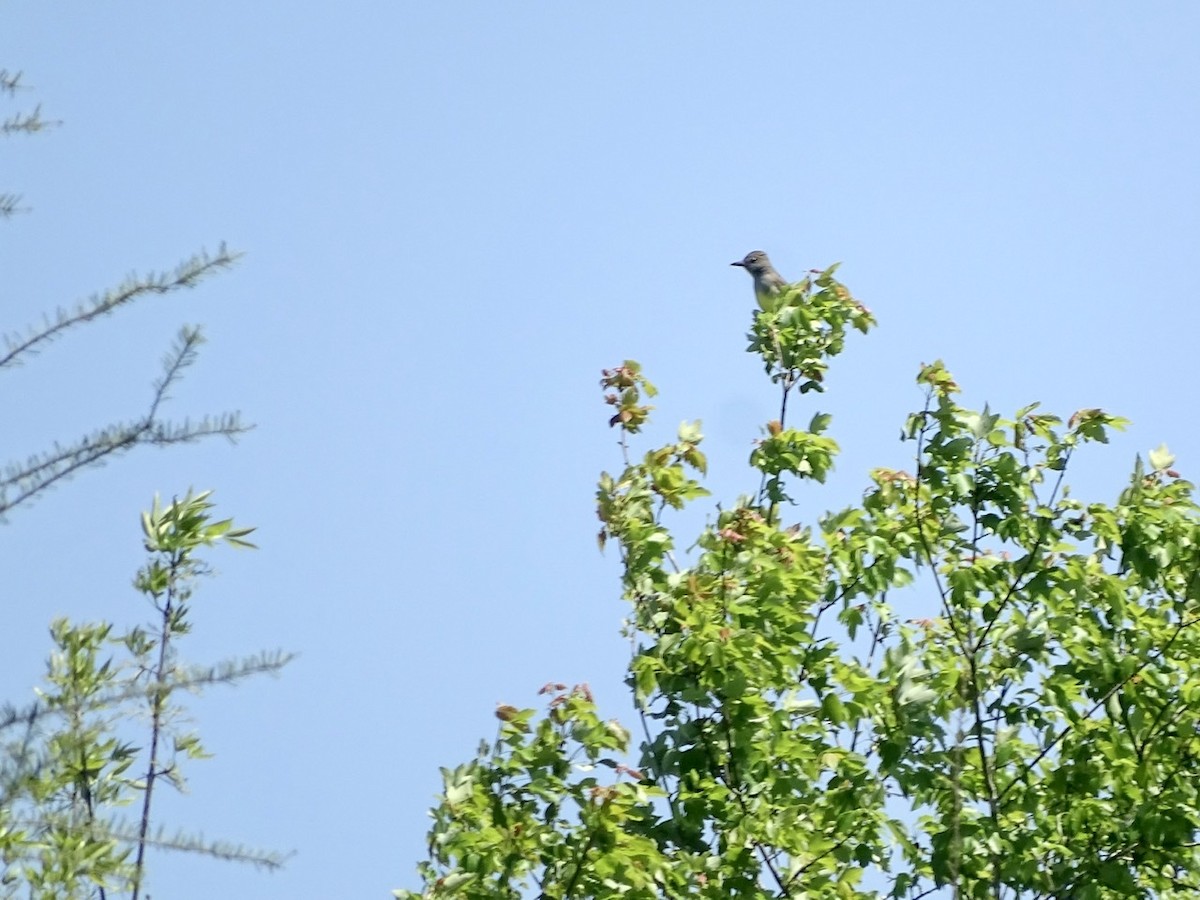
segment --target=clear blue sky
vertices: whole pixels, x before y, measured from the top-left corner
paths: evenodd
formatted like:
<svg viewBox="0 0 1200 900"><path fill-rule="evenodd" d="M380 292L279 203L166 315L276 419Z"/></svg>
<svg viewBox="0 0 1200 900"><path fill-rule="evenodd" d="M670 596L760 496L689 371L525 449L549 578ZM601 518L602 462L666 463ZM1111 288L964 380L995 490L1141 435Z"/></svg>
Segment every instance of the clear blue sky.
<svg viewBox="0 0 1200 900"><path fill-rule="evenodd" d="M161 269L222 240L248 253L240 267L187 294L145 303L60 341L3 382L4 458L15 458L141 410L161 356L181 323L202 322L210 340L170 407L178 417L238 408L259 427L242 442L136 454L61 487L0 529L6 572L0 698L24 700L42 671L52 615L136 622L147 612L127 585L142 558L137 515L154 494L213 487L221 511L258 528L258 553L215 555L219 576L201 589L188 657L196 662L281 646L302 656L282 677L209 694L192 707L215 759L191 767L192 795L163 805L167 823L298 855L275 876L200 859L158 857L152 894L165 897L379 897L413 883L439 767L464 761L495 728L494 703L533 704L544 681L589 682L612 715L626 713L617 560L597 554L594 476L620 463L596 384L600 368L633 356L660 386L657 439L688 417L705 421L714 493L727 501L756 485L744 462L776 399L743 346L752 304L749 280L728 262L763 247L789 278L841 259L843 280L878 314L880 330L853 343L813 407L832 412L843 453L835 482L797 516L853 501L873 465L905 465L910 449L896 440L905 414L921 402L912 380L919 363L943 357L975 403L1006 412L1037 398L1057 412L1098 405L1135 419L1130 433L1082 461L1081 489L1112 498L1136 453L1167 441L1186 476L1196 478L1200 219L1200 7L1192 3L538 3L22 3L0 4L0 66L21 71L59 130L1 145L0 191L20 191L32 212L0 225L3 321L14 330L137 271Z"/></svg>

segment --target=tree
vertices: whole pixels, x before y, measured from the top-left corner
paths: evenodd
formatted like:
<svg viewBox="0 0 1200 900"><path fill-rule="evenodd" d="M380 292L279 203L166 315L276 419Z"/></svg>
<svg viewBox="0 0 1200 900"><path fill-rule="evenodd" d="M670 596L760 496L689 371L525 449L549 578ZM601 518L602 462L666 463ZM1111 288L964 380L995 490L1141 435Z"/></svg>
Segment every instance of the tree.
<svg viewBox="0 0 1200 900"><path fill-rule="evenodd" d="M1091 898L1200 896L1200 786L1194 776L1200 752L1200 521L1191 483L1180 478L1165 447L1136 462L1129 482L1112 504L1077 501L1065 481L1075 454L1125 422L1098 409L1084 409L1064 420L1029 405L1008 418L958 405L958 386L941 362L919 369L925 404L905 420L902 437L914 448L911 470L874 469L860 503L802 522L789 521L796 484L824 481L839 450L823 414L798 427L788 420L788 398L823 391L828 364L841 352L850 327L867 333L875 321L838 281L832 268L802 281L755 313L749 341L782 399L750 458L762 481L755 492L719 507L695 541L678 541L663 516L704 496L700 425L683 425L676 440L634 457L628 445L648 424L653 387L632 360L605 372L602 380L626 457L619 475L601 475L597 497L602 543L618 547L633 651L627 677L639 721L636 758L629 758L630 732L616 721L601 721L588 686L546 685L546 711L500 707L498 736L467 763L445 770L417 890L396 890L400 898L749 897L808 898ZM919 619L904 610L937 608Z"/></svg>
<svg viewBox="0 0 1200 900"><path fill-rule="evenodd" d="M94 429L80 439L64 444L55 441L49 449L9 463L0 474L0 517L64 479L141 445L161 446L192 442L206 437L223 436L232 440L249 429L236 414L227 413L192 421L175 422L163 418L161 409L186 368L195 361L199 347L204 341L200 326L183 326L174 345L164 357L161 376L154 382L149 400L140 416ZM97 294L71 308L59 307L53 317L46 316L41 324L4 337L5 348L0 354L0 370L18 366L67 332L112 313L146 296L171 294L194 286L218 271L232 266L241 254L227 250L223 243L215 254L200 251L170 271L131 277L115 288ZM30 112L19 112L0 123L0 135L34 134L58 123L43 117L39 106ZM22 74L0 69L0 95L14 96L22 87ZM19 209L20 196L4 192L0 196L0 218L8 218Z"/></svg>
<svg viewBox="0 0 1200 900"><path fill-rule="evenodd" d="M141 519L149 558L134 580L135 589L151 602L154 621L117 634L109 622L74 624L60 618L50 626L55 648L49 660L46 684L34 706L0 709L0 736L14 734L0 763L0 876L2 895L40 898L128 896L135 900L145 892L148 849L153 847L187 851L274 868L282 864L281 856L151 826L154 794L159 784L185 785L182 761L207 757L198 734L184 728L185 708L176 700L181 691L195 692L207 686L235 684L253 675L278 672L291 658L289 654L271 653L204 666L184 665L177 647L192 628L193 593L198 579L210 572L200 552L218 545L253 547L245 538L254 530L213 518L209 492L191 493L164 505L157 500ZM146 723L140 740L130 722ZM132 822L120 814L131 807L136 813Z"/></svg>
<svg viewBox="0 0 1200 900"><path fill-rule="evenodd" d="M50 625L53 644L44 688L33 705L0 707L0 896L52 898L143 896L148 875L147 851L153 847L188 851L270 867L281 865L281 857L179 832L168 834L152 815L155 792L162 784L183 785L182 760L207 756L197 734L182 728L184 708L178 701L180 691L238 682L252 675L278 671L291 656L273 652L204 666L183 665L177 645L189 631L195 581L208 572L200 552L221 543L246 547L249 529L235 528L231 520L214 521L207 490L162 504L157 500L142 520L149 560L135 578L135 588L152 603L154 621L119 633L110 621L76 624L61 618ZM129 421L102 426L81 438L9 464L0 475L0 517L64 479L140 445L170 445L218 435L232 439L248 429L233 413L179 423L163 418L162 407L204 340L197 326L185 326L168 354L143 414ZM215 254L198 253L168 273L136 276L19 334L6 335L0 370L18 365L64 334L148 295L166 295L192 286L238 259L222 245ZM33 134L55 123L42 118L40 107L0 122L0 135ZM0 95L14 96L21 86L21 74L0 70ZM0 219L19 211L20 196L0 193ZM141 713L148 724L143 738L131 724ZM119 811L136 805L136 819L124 819Z"/></svg>

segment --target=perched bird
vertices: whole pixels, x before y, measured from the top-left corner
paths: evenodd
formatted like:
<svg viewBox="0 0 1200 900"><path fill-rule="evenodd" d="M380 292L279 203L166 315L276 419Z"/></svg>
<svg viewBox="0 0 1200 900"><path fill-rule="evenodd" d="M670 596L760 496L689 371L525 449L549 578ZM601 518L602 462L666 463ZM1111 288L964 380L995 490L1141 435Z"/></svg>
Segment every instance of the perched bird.
<svg viewBox="0 0 1200 900"><path fill-rule="evenodd" d="M776 295L786 288L788 283L774 268L765 252L756 249L747 254L742 260L731 263L731 265L742 267L753 277L756 296L760 299Z"/></svg>

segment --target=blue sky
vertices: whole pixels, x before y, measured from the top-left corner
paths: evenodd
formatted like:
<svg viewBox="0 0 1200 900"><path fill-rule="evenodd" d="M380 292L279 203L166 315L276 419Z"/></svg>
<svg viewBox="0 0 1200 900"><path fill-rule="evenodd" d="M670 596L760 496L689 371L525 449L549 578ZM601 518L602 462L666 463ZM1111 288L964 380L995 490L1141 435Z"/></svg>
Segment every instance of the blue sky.
<svg viewBox="0 0 1200 900"><path fill-rule="evenodd" d="M170 406L178 417L237 408L259 427L241 442L135 454L56 490L0 529L7 574L0 698L24 700L41 673L53 615L137 622L146 612L128 584L142 557L137 515L155 494L214 487L220 511L258 528L259 552L215 554L219 576L200 590L188 658L200 661L279 647L301 654L283 676L205 695L192 708L215 759L191 767L191 795L163 804L164 822L298 855L274 876L199 859L159 857L151 893L183 900L227 896L365 897L412 885L440 765L458 764L495 730L494 703L533 704L544 681L590 682L607 711L626 714L617 560L596 552L595 475L620 463L597 385L600 367L635 357L661 389L653 439L670 439L680 419L703 419L714 495L727 501L756 486L745 459L777 401L743 342L753 305L749 279L727 263L762 247L787 277L841 260L843 281L877 313L880 329L854 341L811 408L835 413L833 432L844 448L835 480L798 517L854 501L873 465L905 466L911 448L896 441L905 414L921 402L912 380L920 363L943 357L974 404L1008 412L1034 399L1061 413L1097 405L1134 419L1129 433L1079 461L1079 490L1110 499L1124 482L1134 454L1166 441L1192 479L1200 445L1194 410L1200 211L1200 8L1193 4L719 3L595 4L208 3L3 3L0 67L21 71L59 130L1 145L0 191L19 191L32 212L1 224L2 320L11 331L137 272L162 269L223 240L248 254L237 268L192 292L143 304L64 339L4 379L5 459L140 413L161 355L182 323L203 323L209 342Z"/></svg>

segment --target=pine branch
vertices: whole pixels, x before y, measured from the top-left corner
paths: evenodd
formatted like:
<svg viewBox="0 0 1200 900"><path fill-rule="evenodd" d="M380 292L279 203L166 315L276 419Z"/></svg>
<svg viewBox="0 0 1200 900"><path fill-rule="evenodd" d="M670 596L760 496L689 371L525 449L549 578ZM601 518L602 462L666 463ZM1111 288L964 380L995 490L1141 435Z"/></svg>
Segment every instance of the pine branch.
<svg viewBox="0 0 1200 900"><path fill-rule="evenodd" d="M163 421L159 417L160 406L169 398L169 391L179 380L183 370L193 363L203 337L198 327L188 326L180 330L176 345L164 356L162 376L155 382L148 410L141 419L100 429L70 445L54 444L51 450L31 457L22 463L9 463L0 474L0 516L82 469L103 464L109 456L121 454L140 444L161 446L192 442L215 435L222 435L232 440L252 427L243 424L236 413L204 418L194 424L185 418L182 422Z"/></svg>
<svg viewBox="0 0 1200 900"><path fill-rule="evenodd" d="M11 334L4 337L7 351L0 359L0 368L18 364L25 354L36 352L40 345L55 340L67 330L111 313L118 308L148 294L168 294L186 288L194 287L205 278L219 270L231 267L242 254L228 251L222 243L214 256L202 251L181 264L171 273L153 273L143 276L131 276L121 285L102 294L94 295L71 311L59 307L53 322L47 316L41 328L30 328L25 335Z"/></svg>
<svg viewBox="0 0 1200 900"><path fill-rule="evenodd" d="M0 94L15 95L16 91L23 87L20 82L23 75L22 71L11 72L6 69L0 69Z"/></svg>
<svg viewBox="0 0 1200 900"><path fill-rule="evenodd" d="M0 218L6 218L10 217L18 212L25 211L18 206L22 196L16 194L0 194Z"/></svg>
<svg viewBox="0 0 1200 900"><path fill-rule="evenodd" d="M168 835L165 828L159 828L145 839L147 844L156 848L201 854L228 861L249 863L257 867L272 870L280 868L291 855L250 849L242 845L221 841L208 841L201 835L178 831ZM132 842L138 840L137 827L118 820L107 822L105 836L119 841Z"/></svg>
<svg viewBox="0 0 1200 900"><path fill-rule="evenodd" d="M54 120L43 118L40 103L29 113L17 113L0 123L0 136L8 136L19 133L30 134L36 133L62 124L61 120Z"/></svg>
<svg viewBox="0 0 1200 900"><path fill-rule="evenodd" d="M160 828L145 838L147 845L160 849L201 854L223 860L250 864L262 869L275 870L281 868L294 853L285 854L248 848L243 845L222 841L209 841L201 835L178 831L168 835L165 828ZM138 840L137 828L124 820L112 819L105 821L100 820L84 825L60 813L45 811L42 815L28 818L16 817L8 821L13 827L39 831L54 829L79 835L86 834L89 839L96 842L109 841L133 843Z"/></svg>
<svg viewBox="0 0 1200 900"><path fill-rule="evenodd" d="M219 685L232 686L245 679L264 674L274 675L296 658L297 654L283 651L270 651L256 654L236 660L227 660L209 667L192 667L179 671L173 684L177 687L193 690L208 686Z"/></svg>
<svg viewBox="0 0 1200 900"><path fill-rule="evenodd" d="M80 708L83 713L114 709L131 699L143 700L154 692L160 692L164 689L198 691L203 688L217 685L232 686L248 678L264 674L274 675L295 658L297 654L280 651L270 651L256 654L239 659L222 661L213 666L193 666L176 672L166 685L155 683L130 683L120 690L95 694ZM52 708L41 702L36 702L20 708L7 704L0 706L0 733L19 725L29 727L49 716L62 714L61 710Z"/></svg>

